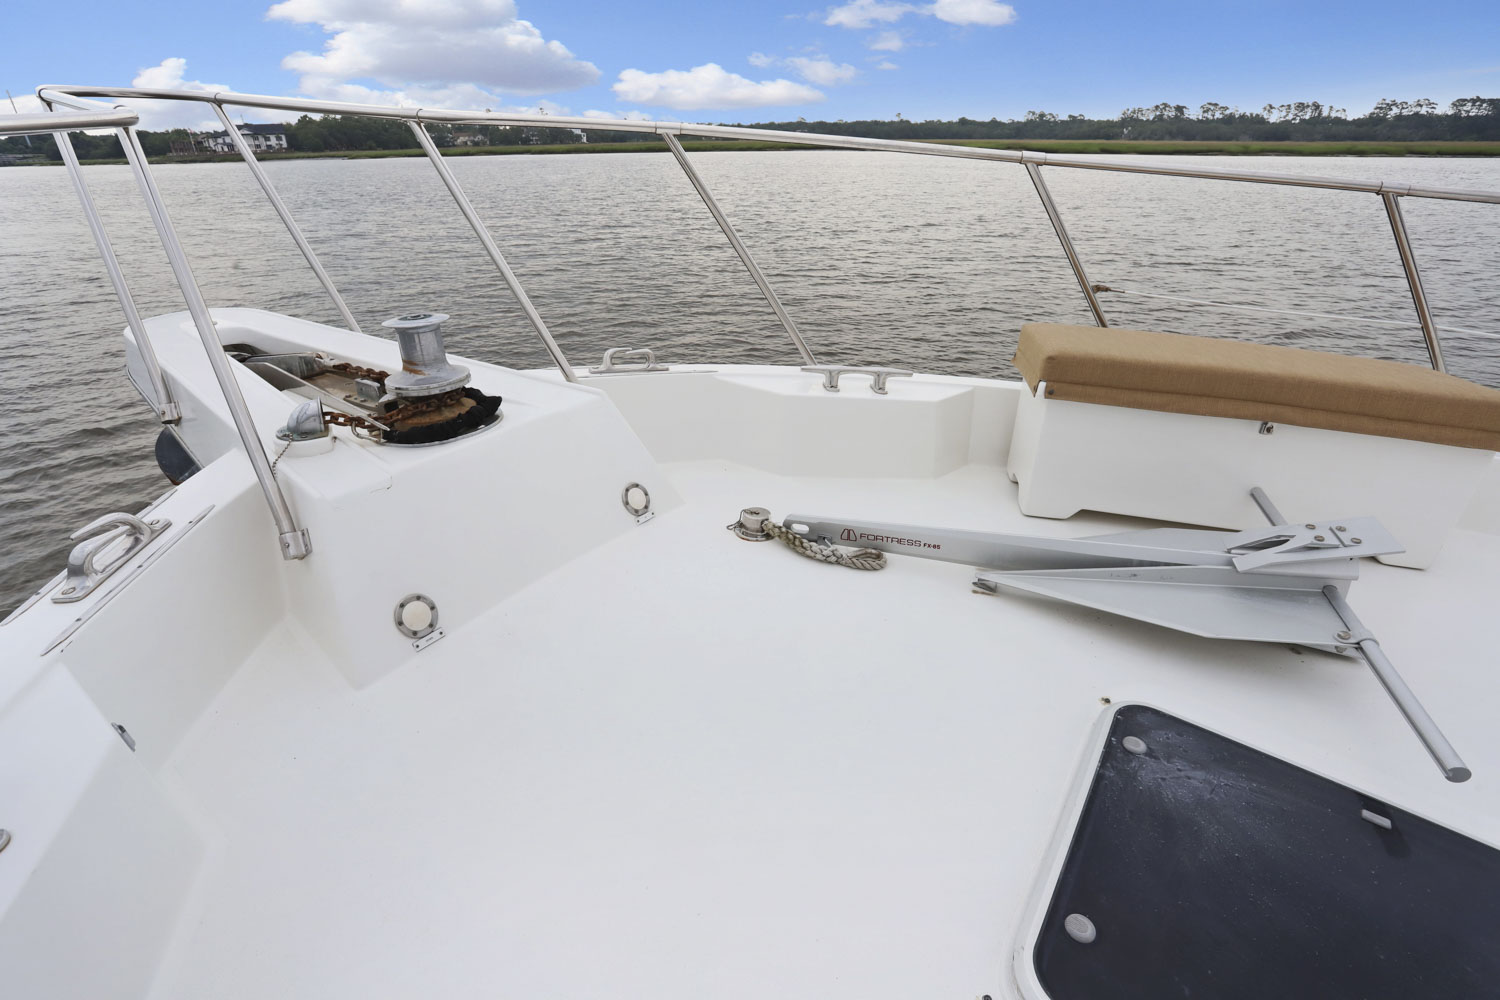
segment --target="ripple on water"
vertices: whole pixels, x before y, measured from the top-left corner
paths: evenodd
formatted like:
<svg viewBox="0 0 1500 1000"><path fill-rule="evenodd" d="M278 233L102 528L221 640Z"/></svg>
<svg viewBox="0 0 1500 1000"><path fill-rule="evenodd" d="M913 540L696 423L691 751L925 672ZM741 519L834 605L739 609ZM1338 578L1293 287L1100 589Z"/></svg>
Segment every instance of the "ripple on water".
<svg viewBox="0 0 1500 1000"><path fill-rule="evenodd" d="M1013 165L853 152L695 154L695 161L820 358L901 365L929 372L1016 376L1009 363L1020 324L1031 320L1089 323L1089 314L1025 172ZM1056 170L1048 180L1092 280L1120 288L1267 307L1400 320L1401 328L1219 311L1123 294L1101 296L1112 325L1238 337L1424 363L1425 353L1380 200L1365 195ZM122 321L63 170L0 170L0 341L7 345L0 386L8 420L0 445L0 612L17 603L63 564L69 532L101 512L137 509L166 488L150 450L158 427L123 375ZM569 157L473 157L452 166L572 361L592 363L608 346L650 344L666 362L796 363L795 351L668 154L607 154ZM518 367L545 366L548 359L475 241L422 160L282 161L265 165L364 327L417 307L446 311L449 345L458 353ZM240 164L158 166L157 178L209 303L254 306L337 324L337 315ZM1439 324L1500 332L1500 207L1411 200L1403 207ZM88 179L144 315L183 308L125 167L90 167ZM1386 179L1433 186L1500 189L1500 160L1257 158L1253 170ZM1452 371L1500 386L1497 341L1453 333L1445 339Z"/></svg>

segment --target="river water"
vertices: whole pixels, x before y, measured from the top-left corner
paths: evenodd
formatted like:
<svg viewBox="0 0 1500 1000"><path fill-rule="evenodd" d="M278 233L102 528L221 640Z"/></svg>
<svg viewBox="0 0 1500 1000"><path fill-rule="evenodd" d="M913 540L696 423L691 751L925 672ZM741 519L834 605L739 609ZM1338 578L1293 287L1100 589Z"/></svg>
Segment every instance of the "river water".
<svg viewBox="0 0 1500 1000"><path fill-rule="evenodd" d="M844 151L694 153L694 160L821 360L902 366L930 372L1015 376L1008 362L1023 321L1091 322L1083 299L1023 169L1009 164ZM1245 338L1426 364L1425 349L1381 202L1372 195L1051 169L1047 178L1092 281L1127 291L1101 295L1111 325ZM0 395L6 416L0 443L0 613L61 568L73 529L104 512L137 509L167 487L151 456L156 424L123 375L122 317L62 168L0 169ZM594 363L609 346L652 346L665 362L797 362L791 344L677 167L666 154L463 157L450 163L573 363ZM265 167L366 330L402 311L448 312L447 340L454 352L517 367L543 367L549 361L425 159L278 161ZM156 166L156 176L210 306L254 306L334 324L338 317L242 164L227 163ZM1500 334L1500 206L1405 199L1405 215L1439 326ZM126 167L84 168L143 315L184 308ZM1500 159L1140 157L1152 160L1500 191ZM1443 338L1451 372L1500 387L1500 340L1449 331ZM1208 308L1134 293L1396 321L1398 326Z"/></svg>

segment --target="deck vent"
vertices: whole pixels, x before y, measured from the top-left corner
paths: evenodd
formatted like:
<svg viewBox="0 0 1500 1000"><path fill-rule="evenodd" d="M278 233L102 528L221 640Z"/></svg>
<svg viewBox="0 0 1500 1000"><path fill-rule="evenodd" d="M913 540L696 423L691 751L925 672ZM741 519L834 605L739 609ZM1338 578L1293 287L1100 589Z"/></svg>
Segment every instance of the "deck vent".
<svg viewBox="0 0 1500 1000"><path fill-rule="evenodd" d="M440 326L449 316L439 313L414 313L387 320L381 325L395 331L399 343L402 362L402 371L391 375L385 380L386 389L399 398L421 398L459 389L470 383L469 369L448 362Z"/></svg>

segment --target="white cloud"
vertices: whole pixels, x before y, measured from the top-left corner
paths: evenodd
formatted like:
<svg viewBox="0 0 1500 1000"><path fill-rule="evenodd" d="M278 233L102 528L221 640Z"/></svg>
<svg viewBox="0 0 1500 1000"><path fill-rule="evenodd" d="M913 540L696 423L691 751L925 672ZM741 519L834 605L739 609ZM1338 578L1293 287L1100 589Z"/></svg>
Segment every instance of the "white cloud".
<svg viewBox="0 0 1500 1000"><path fill-rule="evenodd" d="M915 5L887 0L850 0L850 2L828 9L823 24L854 29L868 28L876 22L889 23L897 21L906 14L920 9Z"/></svg>
<svg viewBox="0 0 1500 1000"><path fill-rule="evenodd" d="M898 70L899 66L887 60L883 60L874 68L884 71Z"/></svg>
<svg viewBox="0 0 1500 1000"><path fill-rule="evenodd" d="M48 112L41 101L32 94L23 93L13 95L10 100L0 105L0 113L9 114L13 112L19 114L39 114Z"/></svg>
<svg viewBox="0 0 1500 1000"><path fill-rule="evenodd" d="M318 25L330 35L321 53L295 52L283 59L282 66L303 76L299 86L306 93L327 98L360 80L374 81L393 92L435 94L472 92L494 103L493 92L526 95L573 89L594 83L600 75L594 64L576 58L561 42L546 40L532 22L518 19L514 0L284 0L268 9L268 18Z"/></svg>
<svg viewBox="0 0 1500 1000"><path fill-rule="evenodd" d="M849 82L859 74L857 68L847 63L835 63L825 55L803 56L780 58L757 52L751 55L748 60L753 65L763 68L779 64L792 68L805 80L820 86L833 86Z"/></svg>
<svg viewBox="0 0 1500 1000"><path fill-rule="evenodd" d="M274 5L268 12L268 17L300 23L317 23L340 29L359 23L384 23L451 28L474 28L515 19L517 12L513 0L285 0Z"/></svg>
<svg viewBox="0 0 1500 1000"><path fill-rule="evenodd" d="M848 82L856 76L858 71L854 66L847 64L836 64L826 57L821 56L816 58L792 57L787 59L786 63L794 68L805 79L814 84L825 86L832 86Z"/></svg>
<svg viewBox="0 0 1500 1000"><path fill-rule="evenodd" d="M604 119L639 121L648 121L652 120L650 115L638 110L616 111L608 111L592 109L583 112L581 117Z"/></svg>
<svg viewBox="0 0 1500 1000"><path fill-rule="evenodd" d="M905 46L905 40L899 31L889 30L878 33L867 42L868 47L875 51L887 51L894 52L901 51Z"/></svg>
<svg viewBox="0 0 1500 1000"><path fill-rule="evenodd" d="M1017 15L1013 7L998 0L937 0L929 4L914 4L889 0L850 0L844 4L826 9L823 24L853 29L865 29L880 24L896 23L909 13L935 17L939 20L956 25L1000 26L1014 22ZM879 48L879 42L896 33L884 31L872 44L872 48Z"/></svg>
<svg viewBox="0 0 1500 1000"><path fill-rule="evenodd" d="M533 113L540 109L549 114L565 115L571 113L567 107L546 99L522 103L507 99L489 90L472 84L457 84L433 87L413 86L387 89L340 81L327 77L302 77L301 86L302 93L324 100L414 108L419 107L482 110L509 113Z"/></svg>
<svg viewBox="0 0 1500 1000"><path fill-rule="evenodd" d="M141 117L139 128L156 131L183 128L216 131L223 128L209 106L198 102L182 101L127 100L120 102L131 106ZM183 57L168 57L157 65L140 69L131 82L132 87L147 89L163 89L208 92L233 90L228 85L185 79L187 63ZM286 113L256 111L256 120L292 120L297 116Z"/></svg>
<svg viewBox="0 0 1500 1000"><path fill-rule="evenodd" d="M825 96L813 88L785 79L756 82L725 70L717 64L707 63L687 71L671 70L651 74L637 69L622 70L612 88L618 98L632 103L663 106L679 110L797 105L821 101Z"/></svg>
<svg viewBox="0 0 1500 1000"><path fill-rule="evenodd" d="M1001 3L996 0L936 0L932 7L932 12L939 20L958 25L972 25L999 26L1009 24L1016 20L1016 11L1009 4Z"/></svg>
<svg viewBox="0 0 1500 1000"><path fill-rule="evenodd" d="M132 81L132 86L144 89L169 89L208 92L231 89L221 84L212 84L194 80L190 81L185 79L186 59L179 57L168 57L156 66L141 68Z"/></svg>

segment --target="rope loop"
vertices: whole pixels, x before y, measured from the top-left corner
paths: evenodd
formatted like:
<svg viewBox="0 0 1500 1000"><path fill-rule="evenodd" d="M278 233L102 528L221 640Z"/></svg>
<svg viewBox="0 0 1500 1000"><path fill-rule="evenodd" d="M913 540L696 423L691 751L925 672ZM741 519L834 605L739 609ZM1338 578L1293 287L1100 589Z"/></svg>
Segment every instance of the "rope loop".
<svg viewBox="0 0 1500 1000"><path fill-rule="evenodd" d="M798 534L767 518L763 530L774 538L781 541L797 554L818 561L864 571L875 571L887 568L886 554L876 549L862 548L850 551L834 545L815 542Z"/></svg>

